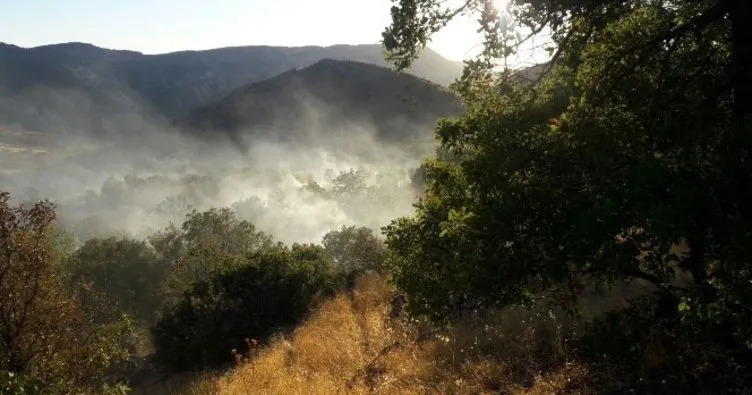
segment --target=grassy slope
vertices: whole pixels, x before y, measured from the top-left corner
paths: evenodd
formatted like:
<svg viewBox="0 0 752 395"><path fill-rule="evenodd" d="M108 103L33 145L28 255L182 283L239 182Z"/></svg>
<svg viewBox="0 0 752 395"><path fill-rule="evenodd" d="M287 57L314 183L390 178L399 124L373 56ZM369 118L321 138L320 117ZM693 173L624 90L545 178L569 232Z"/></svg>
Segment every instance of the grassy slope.
<svg viewBox="0 0 752 395"><path fill-rule="evenodd" d="M231 372L215 375L206 374L193 381L183 379L183 388L177 389L176 378L169 387L166 383L136 393L241 394L424 394L428 393L469 394L511 393L518 394L588 393L588 373L574 358L566 340L577 328L573 323L548 312L515 309L502 311L476 322L466 322L449 331L420 338L420 329L401 320L388 320L388 313L392 289L378 276L360 278L355 293L341 295L325 303L287 339L279 338L238 363Z"/></svg>

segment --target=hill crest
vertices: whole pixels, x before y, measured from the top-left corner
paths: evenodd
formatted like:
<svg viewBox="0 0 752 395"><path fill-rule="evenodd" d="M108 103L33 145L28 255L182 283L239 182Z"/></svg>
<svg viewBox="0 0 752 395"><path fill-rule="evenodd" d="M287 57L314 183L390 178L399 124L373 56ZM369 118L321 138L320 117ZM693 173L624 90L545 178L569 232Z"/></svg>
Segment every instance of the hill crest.
<svg viewBox="0 0 752 395"><path fill-rule="evenodd" d="M277 133L282 139L293 140L325 137L330 138L347 137L356 128L369 130L378 139L385 142L398 142L431 138L436 121L442 117L458 114L461 107L455 94L434 83L406 73L397 73L387 68L356 61L323 59L307 67L290 70L270 79L237 88L218 102L201 107L175 123L180 127L206 136L218 132L236 137L242 135L260 138L274 138Z"/></svg>
<svg viewBox="0 0 752 395"><path fill-rule="evenodd" d="M88 43L73 42L26 48L0 42L0 125L12 126L49 133L82 133L100 135L118 121L112 117L147 116L154 120L168 120L184 117L196 108L218 101L237 88L268 79L293 69L305 68L323 59L351 60L385 66L381 46L377 44L286 47L264 46L247 46L173 52L164 54L145 54L134 51L104 49ZM439 84L446 85L461 75L462 63L447 60L428 48L408 72ZM113 130L106 133L128 133L124 130Z"/></svg>

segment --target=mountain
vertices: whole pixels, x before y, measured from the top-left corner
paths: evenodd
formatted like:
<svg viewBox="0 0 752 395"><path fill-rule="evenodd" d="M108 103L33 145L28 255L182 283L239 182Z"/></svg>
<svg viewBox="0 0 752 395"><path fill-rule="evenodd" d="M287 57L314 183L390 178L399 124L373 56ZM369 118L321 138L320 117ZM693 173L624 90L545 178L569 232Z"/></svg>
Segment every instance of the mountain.
<svg viewBox="0 0 752 395"><path fill-rule="evenodd" d="M154 55L148 55L133 51L110 50L83 43L69 43L26 48L0 43L0 124L14 124L40 131L70 131L99 129L114 125L137 112L170 119L182 117L194 109L221 99L235 89L244 85L268 79L292 69L309 66L323 59L352 60L385 66L380 45L350 45L291 47L252 46L224 48L200 51L186 51ZM445 86L461 74L462 63L450 61L427 49L409 72Z"/></svg>
<svg viewBox="0 0 752 395"><path fill-rule="evenodd" d="M389 67L383 58L381 45L336 45L327 47L308 46L304 47L280 47L258 46L224 48L202 51L188 51L159 55L148 55L142 58L117 63L117 70L134 89L141 92L167 114L177 117L200 106L218 100L240 86L270 78L292 69L306 67L323 59L352 60ZM447 85L462 74L462 63L447 60L428 48L408 72L442 85Z"/></svg>
<svg viewBox="0 0 752 395"><path fill-rule="evenodd" d="M462 109L455 94L436 84L409 74L395 72L386 68L361 62L324 59L308 67L289 71L267 80L238 88L221 100L195 110L175 123L182 129L193 130L207 136L214 136L218 131L234 137L273 139L292 141L321 141L322 136L329 140L338 138L351 139L359 132L366 132L381 141L397 143L432 137L437 118L458 114Z"/></svg>
<svg viewBox="0 0 752 395"><path fill-rule="evenodd" d="M0 44L0 125L18 125L30 130L70 132L100 127L101 120L149 108L149 103L139 95L133 94L128 86L108 65L139 54L120 51L108 51L82 44L42 47L26 49L10 45Z"/></svg>

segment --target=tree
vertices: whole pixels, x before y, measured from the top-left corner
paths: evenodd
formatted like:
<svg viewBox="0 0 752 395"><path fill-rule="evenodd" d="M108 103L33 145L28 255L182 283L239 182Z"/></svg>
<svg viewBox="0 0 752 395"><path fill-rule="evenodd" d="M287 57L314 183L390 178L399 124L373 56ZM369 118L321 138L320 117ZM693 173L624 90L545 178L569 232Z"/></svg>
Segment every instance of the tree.
<svg viewBox="0 0 752 395"><path fill-rule="evenodd" d="M270 335L279 327L294 325L307 313L310 304L318 297L332 294L339 284L331 261L320 246L295 244L291 247L277 246L260 249L249 254L245 263L232 270L218 273L212 278L195 283L183 296L178 303L168 309L153 330L157 351L157 359L166 367L176 371L222 366L234 362L230 350L243 348L248 338L263 339Z"/></svg>
<svg viewBox="0 0 752 395"><path fill-rule="evenodd" d="M378 239L370 228L362 227L358 228L354 226L342 226L341 230L328 232L322 239L322 244L326 253L332 258L337 268L344 273L348 274L360 272L367 270L382 271L386 256L386 248L382 241Z"/></svg>
<svg viewBox="0 0 752 395"><path fill-rule="evenodd" d="M349 197L363 192L366 188L366 184L367 174L362 170L351 169L347 171L343 171L332 180L333 185L332 188L333 195L340 197L340 196Z"/></svg>
<svg viewBox="0 0 752 395"><path fill-rule="evenodd" d="M91 239L81 246L67 262L67 269L71 274L71 278L74 283L90 283L94 290L103 295L121 311L126 312L144 325L149 326L156 322L164 297L163 292L164 282L169 272L152 247L145 242L129 239L117 239L113 237L106 239Z"/></svg>
<svg viewBox="0 0 752 395"><path fill-rule="evenodd" d="M692 1L688 0L622 1L516 0L508 11L499 13L491 0L468 0L456 9L447 8L441 0L401 0L392 10L393 23L384 33L384 46L398 69L406 68L426 41L451 18L462 13L477 13L487 46L479 58L468 62L464 75L455 85L467 106L461 118L441 122L436 135L456 160L436 159L426 164L426 191L414 217L398 219L385 229L395 284L406 291L411 309L443 320L464 307L490 307L524 302L540 291L558 289L575 293L580 282L607 285L621 279L639 279L653 284L663 307L652 317L682 333L683 345L704 342L722 349L729 387L740 385L733 371L750 358L747 346L752 344L752 311L752 249L751 134L752 51L748 44L752 31L743 25L752 15L750 2L742 0ZM553 40L552 58L537 82L525 86L508 70L497 71L498 61L516 48L506 29L511 23L533 36L547 29ZM674 280L679 272L691 275L691 287L678 287ZM704 385L712 381L709 375L680 377Z"/></svg>
<svg viewBox="0 0 752 395"><path fill-rule="evenodd" d="M54 244L56 232L52 225L55 217L54 206L47 201L40 201L29 208L11 205L9 193L0 192L0 292L3 296L0 300L0 385L18 390L48 393L66 393L76 390L101 391L108 382L106 370L129 356L119 340L130 332L128 321L116 320L105 323L94 321L82 303L81 293L73 293L63 285L61 267L56 260L60 256L59 244Z"/></svg>
<svg viewBox="0 0 752 395"><path fill-rule="evenodd" d="M179 229L172 224L163 231L152 236L150 242L165 261L164 265L171 268L169 279L169 297L173 298L178 296L194 282L209 279L215 274L232 266L242 257L260 248L268 247L273 244L270 236L260 231L250 222L238 219L229 208L218 209L214 208L203 212L193 211L186 216L186 220Z"/></svg>

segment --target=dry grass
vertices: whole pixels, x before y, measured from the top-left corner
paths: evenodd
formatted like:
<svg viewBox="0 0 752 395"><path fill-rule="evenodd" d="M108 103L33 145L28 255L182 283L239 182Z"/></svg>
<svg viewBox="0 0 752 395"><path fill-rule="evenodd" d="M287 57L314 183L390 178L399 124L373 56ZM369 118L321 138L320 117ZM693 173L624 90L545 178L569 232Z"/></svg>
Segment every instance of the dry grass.
<svg viewBox="0 0 752 395"><path fill-rule="evenodd" d="M217 394L218 392L216 381L220 375L202 372L199 373L189 372L188 373L176 374L161 377L157 375L153 375L137 385L133 389L129 394L132 395L162 395L167 394L194 395Z"/></svg>
<svg viewBox="0 0 752 395"><path fill-rule="evenodd" d="M290 339L277 338L268 346L260 349L225 375L201 379L179 393L202 394L408 394L538 394L587 393L587 371L569 356L568 337L576 328L569 322L562 322L555 314L542 310L508 309L472 322L464 322L440 334L421 338L418 329L401 321L390 322L388 315L392 289L378 276L360 278L352 295L341 295L326 303L305 323L295 330Z"/></svg>

